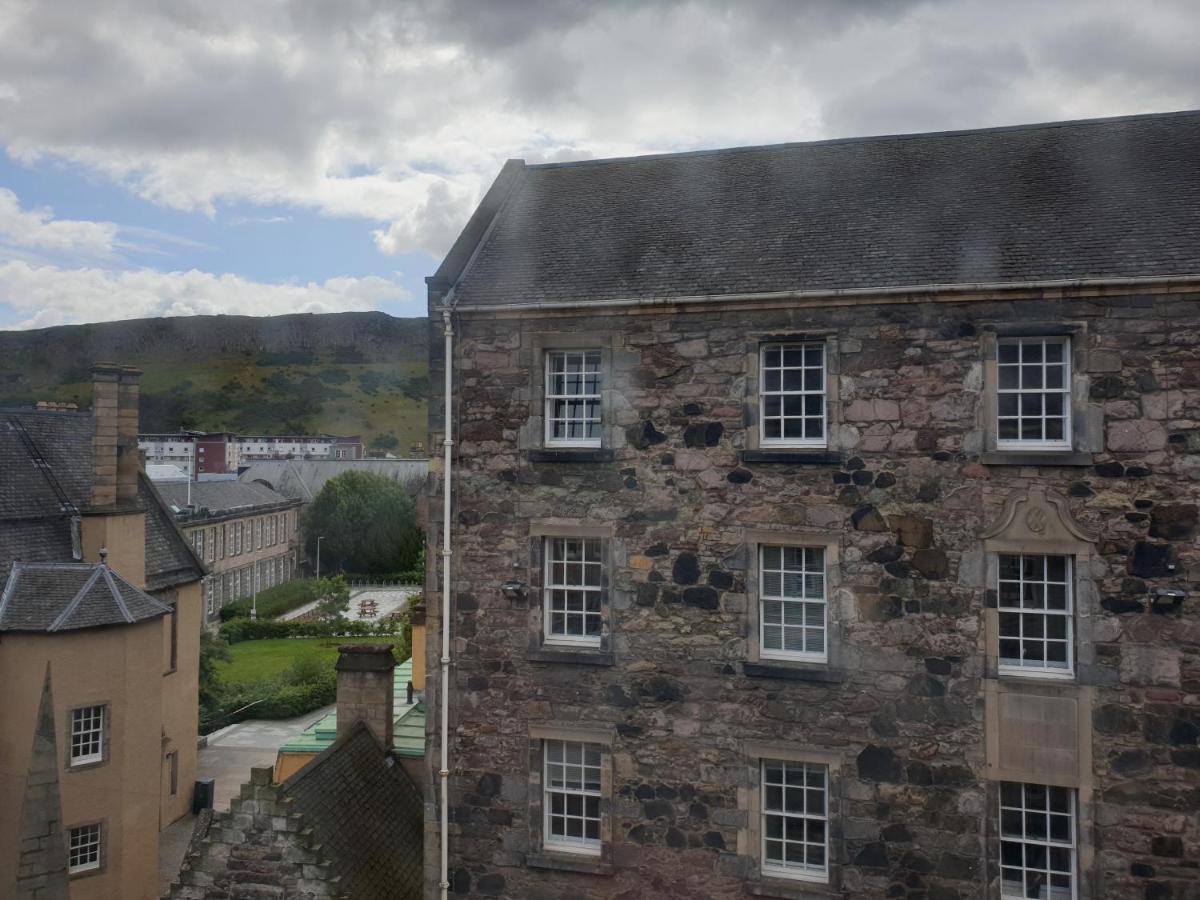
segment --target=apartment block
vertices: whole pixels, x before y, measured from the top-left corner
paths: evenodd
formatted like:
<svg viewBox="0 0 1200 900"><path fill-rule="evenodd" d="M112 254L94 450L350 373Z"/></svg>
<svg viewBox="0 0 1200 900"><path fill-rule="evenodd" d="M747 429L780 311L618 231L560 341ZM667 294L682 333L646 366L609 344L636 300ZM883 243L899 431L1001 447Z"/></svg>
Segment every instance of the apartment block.
<svg viewBox="0 0 1200 900"><path fill-rule="evenodd" d="M452 385L430 399L431 448L452 441L447 458L430 460L428 760L446 773L447 803L435 787L427 805L426 895L519 898L1196 898L1200 844L1200 662L1196 593L1200 570L1200 112L544 165L509 161L429 285L431 386ZM449 490L449 534L439 513ZM448 631L448 682L440 664Z"/></svg>

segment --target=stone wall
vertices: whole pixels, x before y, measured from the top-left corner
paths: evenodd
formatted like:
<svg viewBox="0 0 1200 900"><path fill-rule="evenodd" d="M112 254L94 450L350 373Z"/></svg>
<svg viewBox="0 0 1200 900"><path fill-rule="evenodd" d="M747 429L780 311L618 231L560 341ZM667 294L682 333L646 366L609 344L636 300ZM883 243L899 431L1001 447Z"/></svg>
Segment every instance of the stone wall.
<svg viewBox="0 0 1200 900"><path fill-rule="evenodd" d="M839 760L833 896L947 899L988 896L995 869L994 787L989 789L985 694L996 678L984 651L988 588L981 535L1034 486L1064 501L1068 519L1096 538L1077 612L1089 660L1066 691L1085 709L1081 751L1081 898L1196 898L1200 833L1200 631L1195 598L1153 605L1155 588L1195 588L1200 572L1196 535L1200 480L1200 294L923 302L782 309L687 309L660 313L531 318L461 315L456 321L456 422L451 818L452 890L469 897L743 897L756 867L748 843L746 742L783 742ZM1013 325L1073 328L1082 451L1071 466L986 463L984 338ZM800 680L747 669L754 561L750 533L766 528L831 534L840 559L830 611L841 660L828 679ZM585 874L536 867L530 812L530 725L550 721L612 729L611 872ZM543 521L577 522L611 529L611 663L585 666L529 658L530 599L508 599L499 588L508 579L539 585L533 527ZM836 335L837 403L831 414L835 454L807 463L753 462L753 346L772 333ZM605 436L613 461L537 462L539 351L544 334L589 335L610 354ZM430 553L430 660L438 659L440 558ZM433 330L430 385L441 388L440 334ZM427 891L436 885L436 839L426 840ZM440 397L431 398L431 446L441 446ZM437 702L430 706L430 758L437 758ZM434 460L430 508L440 509L440 468Z"/></svg>

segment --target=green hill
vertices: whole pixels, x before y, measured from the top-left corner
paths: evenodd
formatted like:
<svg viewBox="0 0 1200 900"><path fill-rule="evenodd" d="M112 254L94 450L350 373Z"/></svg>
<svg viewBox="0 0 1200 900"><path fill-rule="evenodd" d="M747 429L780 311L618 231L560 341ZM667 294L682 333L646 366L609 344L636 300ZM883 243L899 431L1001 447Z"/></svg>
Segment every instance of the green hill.
<svg viewBox="0 0 1200 900"><path fill-rule="evenodd" d="M368 446L406 453L413 444L426 441L427 319L400 319L376 312L265 317L205 316L136 320L25 331L0 331L0 406L27 405L42 399L90 405L90 365L100 361L136 366L144 371L141 383L141 430L167 432L184 429L269 434L304 433L361 434Z"/></svg>

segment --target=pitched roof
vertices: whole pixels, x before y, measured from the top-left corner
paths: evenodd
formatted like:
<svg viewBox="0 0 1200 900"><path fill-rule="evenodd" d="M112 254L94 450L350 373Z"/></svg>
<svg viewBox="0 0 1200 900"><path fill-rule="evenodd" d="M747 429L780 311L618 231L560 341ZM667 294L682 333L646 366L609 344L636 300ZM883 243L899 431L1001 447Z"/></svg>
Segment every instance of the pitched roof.
<svg viewBox="0 0 1200 900"><path fill-rule="evenodd" d="M265 508L292 503L290 499L260 484L231 480L192 483L190 487L190 503L198 509L207 509L211 515L222 515L239 512L248 513L257 508ZM155 487L171 508L182 511L187 508L189 501L189 484L159 483Z"/></svg>
<svg viewBox="0 0 1200 900"><path fill-rule="evenodd" d="M428 459L362 459L358 460L276 460L254 461L238 476L242 482L267 485L284 496L306 502L312 500L330 479L347 471L366 472L384 475L401 484L412 494L417 493L423 485L428 472Z"/></svg>
<svg viewBox="0 0 1200 900"><path fill-rule="evenodd" d="M89 506L91 494L93 418L90 413L8 409L0 410L0 581L14 562L66 562L73 561L72 514ZM146 589L158 590L201 579L204 569L147 478L139 479L138 502L146 511Z"/></svg>
<svg viewBox="0 0 1200 900"><path fill-rule="evenodd" d="M423 811L421 793L400 766L393 763L365 725L361 723L282 784L284 792L291 797L331 862L347 895L360 900L397 900L419 897L422 878Z"/></svg>
<svg viewBox="0 0 1200 900"><path fill-rule="evenodd" d="M678 298L711 295L1200 274L1200 111L967 131L876 137L534 166L511 161L430 283L437 291L455 282L456 303L467 307Z"/></svg>
<svg viewBox="0 0 1200 900"><path fill-rule="evenodd" d="M55 632L112 625L132 624L169 613L170 608L132 585L105 564L71 563L17 563L13 564L0 597L0 631L38 631Z"/></svg>

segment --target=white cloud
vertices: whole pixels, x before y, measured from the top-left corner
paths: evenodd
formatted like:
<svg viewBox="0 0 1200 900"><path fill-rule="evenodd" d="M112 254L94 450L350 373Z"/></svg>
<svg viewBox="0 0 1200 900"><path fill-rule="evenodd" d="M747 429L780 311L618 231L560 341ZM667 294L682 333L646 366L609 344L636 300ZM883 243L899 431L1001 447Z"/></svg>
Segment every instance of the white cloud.
<svg viewBox="0 0 1200 900"><path fill-rule="evenodd" d="M148 269L113 271L97 268L67 269L15 260L0 264L0 304L11 306L22 319L14 327L20 329L47 327L62 324L148 317L225 314L264 316L292 313L319 313L368 310L412 301L406 289L395 282L378 277L328 279L322 283L268 284L254 282L232 274L218 275L199 271L161 272ZM400 314L422 314L415 308Z"/></svg>
<svg viewBox="0 0 1200 900"><path fill-rule="evenodd" d="M50 208L23 210L17 196L13 191L0 187L0 253L6 248L21 248L41 253L59 255L79 255L101 259L113 258L119 228L114 223L55 219Z"/></svg>
<svg viewBox="0 0 1200 900"><path fill-rule="evenodd" d="M1200 44L1200 17L1192 0L1098 0L1049 4L1041 0L827 0L823 2L686 0L583 2L436 0L247 3L242 0L96 0L87 4L8 0L0 8L0 141L18 161L54 156L78 163L162 205L214 215L223 202L282 205L374 220L376 245L387 254L421 250L440 255L506 157L577 158L886 132L960 128L1200 106L1195 47Z"/></svg>

